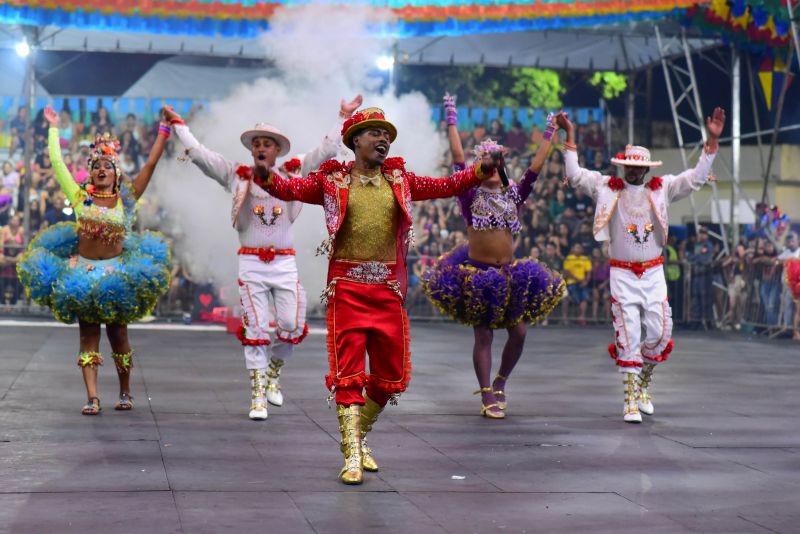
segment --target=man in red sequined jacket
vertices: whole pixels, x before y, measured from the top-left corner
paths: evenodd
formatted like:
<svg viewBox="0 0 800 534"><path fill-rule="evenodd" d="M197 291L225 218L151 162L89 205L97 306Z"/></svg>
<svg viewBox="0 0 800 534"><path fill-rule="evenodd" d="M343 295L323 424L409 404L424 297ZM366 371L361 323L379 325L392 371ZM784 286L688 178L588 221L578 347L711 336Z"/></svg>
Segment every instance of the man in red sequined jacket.
<svg viewBox="0 0 800 534"><path fill-rule="evenodd" d="M494 171L494 163L483 164L443 178L422 177L406 170L402 158L386 158L397 135L396 127L386 119L381 109L369 108L358 112L345 122L342 131L343 143L355 153L355 161L346 164L331 160L322 164L319 170L303 178L287 179L264 168L256 168L255 180L276 197L288 201L299 201L323 206L329 237L320 248L329 256L328 285L322 299L327 300L328 345L330 372L326 377L326 384L336 401L345 463L339 477L345 484L361 484L364 471L377 471L378 467L366 442L366 437L386 403L406 389L411 375L409 322L403 305L407 289L407 251L413 240L411 201L450 197L471 188ZM369 355L369 373L366 372L365 355Z"/></svg>

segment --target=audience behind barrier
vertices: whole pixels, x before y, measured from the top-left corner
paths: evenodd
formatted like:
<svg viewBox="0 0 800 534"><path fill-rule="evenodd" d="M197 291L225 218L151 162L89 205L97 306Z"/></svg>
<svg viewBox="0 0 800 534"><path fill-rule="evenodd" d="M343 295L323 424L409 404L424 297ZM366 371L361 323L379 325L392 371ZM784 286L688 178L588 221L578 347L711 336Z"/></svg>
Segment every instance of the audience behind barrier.
<svg viewBox="0 0 800 534"><path fill-rule="evenodd" d="M791 326L796 305L782 280L782 261L800 256L795 234L781 235L779 248L767 238L764 229L754 228L729 255L721 252L721 245L704 230L683 239L671 234L665 253L665 272L675 321L706 328L741 328L744 323L763 328ZM594 202L590 197L563 184L565 168L561 152L555 148L549 155L531 194L519 212L523 231L515 239L516 257L529 256L564 275L568 288L567 296L549 321L610 321L609 265L606 248L593 239ZM147 121L131 113L116 121L102 105L89 121L75 121L69 112L62 112L60 134L65 163L79 184L89 178L86 164L91 143L96 133L110 133L120 138L122 168L128 176L137 174L157 135L158 121ZM0 178L0 306L14 305L25 298L16 276L15 265L24 250L22 217L24 202L22 190L25 108L21 108L7 124L10 141L9 158L3 162ZM458 204L453 198L415 203L416 246L409 255L409 307L413 316L436 317L419 284L423 273L439 256L466 240L466 230ZM58 222L74 219L55 180L47 148L47 124L40 109L33 118L33 147L32 186L29 194L32 235ZM522 177L543 136L537 126L527 131L516 121L508 130L498 118L487 128L480 125L461 133L466 153L488 136L508 147L507 166L511 177ZM190 258L175 254L172 287L156 311L162 314L188 313L198 306L197 290L209 291L209 285L192 279ZM579 128L579 165L613 175L617 170L610 162L603 131L596 122ZM157 222L167 220L157 198L147 199L142 211L149 215L145 218L177 244L182 237ZM442 176L451 173L450 153L444 152L438 171ZM170 142L168 154L175 149Z"/></svg>

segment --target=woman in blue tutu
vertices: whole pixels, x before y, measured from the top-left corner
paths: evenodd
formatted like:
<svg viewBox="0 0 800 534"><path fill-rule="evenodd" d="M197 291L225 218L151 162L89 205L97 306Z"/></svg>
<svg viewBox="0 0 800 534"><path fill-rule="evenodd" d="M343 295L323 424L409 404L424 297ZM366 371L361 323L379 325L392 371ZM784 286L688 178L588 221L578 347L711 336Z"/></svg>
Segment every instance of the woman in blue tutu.
<svg viewBox="0 0 800 534"><path fill-rule="evenodd" d="M530 193L550 147L550 140L557 127L549 121L544 139L520 183L503 187L498 173L458 197L468 233L468 242L443 255L423 276L422 285L428 297L441 312L474 329L473 361L480 389L474 393L482 396L481 415L494 419L504 419L507 406L505 384L522 353L528 323L533 323L547 316L561 300L565 287L562 277L531 259L513 260L513 237L521 231L518 211ZM444 104L454 171L465 168L464 154L457 128L457 114L453 97L447 95ZM493 330L502 328L508 330L508 340L503 351L499 372L491 382ZM475 158L489 158L490 154L503 151L503 147L488 139L475 148Z"/></svg>
<svg viewBox="0 0 800 534"><path fill-rule="evenodd" d="M159 297L169 286L170 252L164 236L154 232L133 233L132 229L138 200L148 185L170 134L170 128L163 123L147 161L134 179L128 180L122 175L118 156L119 142L107 134L96 137L89 160L90 178L82 188L74 180L63 161L59 142L58 115L49 105L44 114L50 125L48 147L56 179L75 212L77 222L59 223L40 233L32 242L17 267L19 278L30 298L39 304L49 306L59 321L79 324L80 344L77 362L82 371L89 401L82 409L83 415L96 415L102 410L97 392L97 367L104 362L100 352L101 324L105 324L120 385L120 394L115 410L130 410L134 406L129 384L134 355L128 339L127 325L150 313Z"/></svg>

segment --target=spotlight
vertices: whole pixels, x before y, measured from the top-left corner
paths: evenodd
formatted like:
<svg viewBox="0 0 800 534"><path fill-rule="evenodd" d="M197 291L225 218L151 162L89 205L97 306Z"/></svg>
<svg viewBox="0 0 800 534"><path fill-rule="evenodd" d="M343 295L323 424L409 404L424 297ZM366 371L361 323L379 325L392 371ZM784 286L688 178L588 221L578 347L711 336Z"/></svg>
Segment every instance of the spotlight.
<svg viewBox="0 0 800 534"><path fill-rule="evenodd" d="M392 56L379 56L376 61L376 65L379 70L385 71L389 71L393 68L395 61Z"/></svg>
<svg viewBox="0 0 800 534"><path fill-rule="evenodd" d="M25 39L15 45L15 50L18 55L23 58L28 56L31 50L29 45Z"/></svg>

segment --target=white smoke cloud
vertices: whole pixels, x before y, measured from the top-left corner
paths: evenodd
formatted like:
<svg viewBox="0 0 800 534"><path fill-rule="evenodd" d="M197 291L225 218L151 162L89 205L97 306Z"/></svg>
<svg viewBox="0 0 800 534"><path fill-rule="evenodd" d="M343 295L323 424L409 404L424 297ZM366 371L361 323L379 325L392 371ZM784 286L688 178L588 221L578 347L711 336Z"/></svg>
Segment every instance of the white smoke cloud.
<svg viewBox="0 0 800 534"><path fill-rule="evenodd" d="M235 88L227 98L214 102L191 122L192 131L203 144L232 160L247 164L253 162L250 154L239 142L240 133L258 122L267 122L276 126L290 138L293 150L288 157L312 150L335 125L341 99L363 94L365 107L380 107L400 131L389 155L404 156L410 169L422 175L435 172L443 141L431 120L431 109L421 94L393 95L392 88L380 93L382 81L375 73L375 60L390 51L390 42L380 37L379 27L391 21L391 11L365 7L306 5L278 9L271 21L271 31L262 37L265 54L276 66L274 76ZM156 180L162 203L183 231L183 242L192 261L195 274L226 288L229 304L238 301L236 287L238 238L230 223L231 195L190 164L164 161L160 166ZM327 258L313 256L317 246L327 236L321 207L306 205L294 227L301 281L308 292L310 306L314 305L323 288L327 267ZM339 159L352 159L352 153L346 150Z"/></svg>

